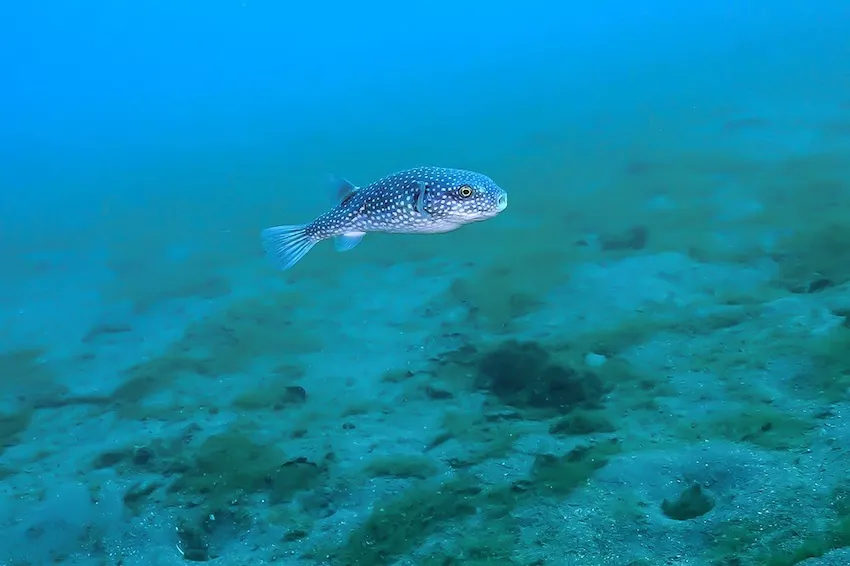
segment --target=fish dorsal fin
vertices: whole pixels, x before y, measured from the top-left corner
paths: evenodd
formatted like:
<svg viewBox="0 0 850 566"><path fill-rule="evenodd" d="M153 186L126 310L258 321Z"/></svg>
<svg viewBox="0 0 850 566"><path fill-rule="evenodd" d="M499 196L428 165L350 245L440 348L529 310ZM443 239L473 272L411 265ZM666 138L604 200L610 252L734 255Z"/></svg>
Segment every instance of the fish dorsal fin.
<svg viewBox="0 0 850 566"><path fill-rule="evenodd" d="M342 204L352 196L359 188L349 181L343 178L338 177L334 177L334 182L335 198L336 204Z"/></svg>

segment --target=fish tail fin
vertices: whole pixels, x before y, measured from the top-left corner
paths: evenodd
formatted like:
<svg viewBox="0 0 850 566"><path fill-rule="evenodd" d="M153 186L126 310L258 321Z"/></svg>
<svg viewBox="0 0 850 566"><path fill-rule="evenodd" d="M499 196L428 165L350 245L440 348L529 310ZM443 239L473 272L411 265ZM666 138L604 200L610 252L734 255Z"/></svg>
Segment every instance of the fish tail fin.
<svg viewBox="0 0 850 566"><path fill-rule="evenodd" d="M261 239L264 251L276 268L280 270L287 270L293 266L306 255L317 242L308 233L309 224L302 224L298 225L285 225L266 228L261 233Z"/></svg>

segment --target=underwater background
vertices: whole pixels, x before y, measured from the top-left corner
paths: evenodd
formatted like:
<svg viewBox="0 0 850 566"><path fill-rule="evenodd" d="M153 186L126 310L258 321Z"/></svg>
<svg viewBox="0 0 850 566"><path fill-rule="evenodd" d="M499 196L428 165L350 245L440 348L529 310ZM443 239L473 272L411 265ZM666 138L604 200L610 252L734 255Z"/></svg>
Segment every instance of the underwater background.
<svg viewBox="0 0 850 566"><path fill-rule="evenodd" d="M0 7L0 435L0 565L171 566L189 561L225 565L566 565L850 565L850 3L838 1L477 2L110 2L15 2ZM509 194L510 206L496 218L441 235L372 235L343 255L324 242L290 271L276 272L263 255L258 233L266 226L307 222L333 205L332 174L362 186L394 171L424 165L465 168L490 175Z"/></svg>

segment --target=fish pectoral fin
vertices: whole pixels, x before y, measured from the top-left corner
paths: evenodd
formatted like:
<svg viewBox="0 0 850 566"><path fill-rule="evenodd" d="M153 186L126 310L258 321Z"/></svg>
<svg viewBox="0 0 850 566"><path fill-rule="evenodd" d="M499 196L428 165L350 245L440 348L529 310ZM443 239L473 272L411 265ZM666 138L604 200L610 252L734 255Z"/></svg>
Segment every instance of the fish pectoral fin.
<svg viewBox="0 0 850 566"><path fill-rule="evenodd" d="M333 177L334 181L335 194L336 204L342 204L352 196L359 188L349 181L343 178L337 177Z"/></svg>
<svg viewBox="0 0 850 566"><path fill-rule="evenodd" d="M416 194L414 198L414 203L415 209L420 215L427 217L431 217L430 213L425 210L425 207L427 199L427 186L425 182L419 180L418 184L418 188Z"/></svg>
<svg viewBox="0 0 850 566"><path fill-rule="evenodd" d="M340 252L349 251L358 245L366 234L363 232L350 232L343 234L334 237L334 241L335 249Z"/></svg>

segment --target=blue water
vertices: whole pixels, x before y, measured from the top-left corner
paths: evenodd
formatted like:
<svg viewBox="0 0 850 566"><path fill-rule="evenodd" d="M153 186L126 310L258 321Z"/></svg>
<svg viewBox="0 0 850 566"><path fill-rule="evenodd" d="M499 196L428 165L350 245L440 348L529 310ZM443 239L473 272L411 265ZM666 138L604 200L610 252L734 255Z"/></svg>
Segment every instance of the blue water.
<svg viewBox="0 0 850 566"><path fill-rule="evenodd" d="M313 4L223 0L218 2L18 2L0 7L0 523L0 564L169 565L191 560L221 564L443 565L456 564L583 565L849 564L850 560L850 450L850 322L850 5L845 2L599 2L565 7L559 2L326 2ZM278 273L263 256L258 233L267 226L307 222L333 205L333 174L363 186L391 172L422 165L464 168L488 174L511 195L508 209L493 219L441 235L370 235L344 255L321 243L291 271Z"/></svg>

